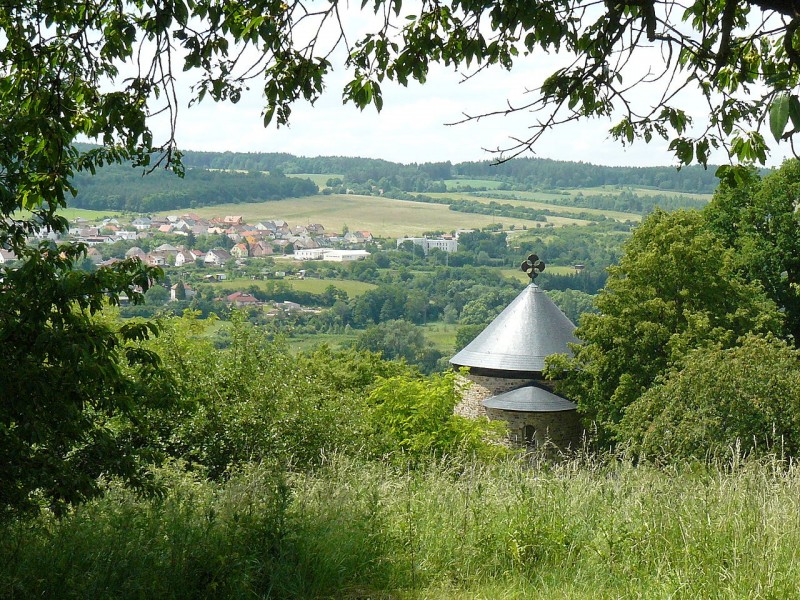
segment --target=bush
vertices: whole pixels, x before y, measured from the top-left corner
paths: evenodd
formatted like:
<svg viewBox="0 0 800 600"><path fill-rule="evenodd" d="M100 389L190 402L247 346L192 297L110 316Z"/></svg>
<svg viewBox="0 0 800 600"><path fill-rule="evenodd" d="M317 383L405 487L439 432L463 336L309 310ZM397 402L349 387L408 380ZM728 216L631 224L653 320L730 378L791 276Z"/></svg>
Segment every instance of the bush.
<svg viewBox="0 0 800 600"><path fill-rule="evenodd" d="M674 370L629 406L620 425L620 438L628 437L634 450L664 460L673 460L685 457L703 458L725 452L733 446L748 454L775 451L797 454L800 448L800 352L784 342L771 337L748 336L736 347L728 349L705 348L694 351L681 370Z"/></svg>
<svg viewBox="0 0 800 600"><path fill-rule="evenodd" d="M483 420L469 419L453 414L453 410L460 399L459 389L455 382L455 374L451 372L424 378L408 374L403 374L381 379L369 395L370 417L378 454L390 457L393 462L417 464L430 458L466 454L489 458L503 456L507 450L498 443L505 432L504 425Z"/></svg>

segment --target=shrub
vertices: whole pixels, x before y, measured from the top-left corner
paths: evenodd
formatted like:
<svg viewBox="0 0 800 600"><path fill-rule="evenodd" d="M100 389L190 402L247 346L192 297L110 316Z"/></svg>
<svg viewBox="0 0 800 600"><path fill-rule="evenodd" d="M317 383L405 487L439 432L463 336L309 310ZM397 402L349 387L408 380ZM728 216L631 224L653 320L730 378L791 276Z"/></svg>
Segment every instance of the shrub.
<svg viewBox="0 0 800 600"><path fill-rule="evenodd" d="M629 406L620 425L620 438L628 438L634 451L669 460L685 457L702 458L723 452L731 446L740 447L742 452L784 451L796 455L800 448L800 353L781 340L750 335L744 338L738 346L729 349L707 348L695 350L685 362L685 368L671 372Z"/></svg>

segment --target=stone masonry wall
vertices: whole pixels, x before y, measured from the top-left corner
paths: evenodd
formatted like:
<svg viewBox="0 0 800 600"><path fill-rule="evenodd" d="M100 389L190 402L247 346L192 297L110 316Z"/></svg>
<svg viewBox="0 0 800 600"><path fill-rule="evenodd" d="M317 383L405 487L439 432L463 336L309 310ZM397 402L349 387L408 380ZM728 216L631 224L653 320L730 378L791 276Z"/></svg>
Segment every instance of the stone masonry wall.
<svg viewBox="0 0 800 600"><path fill-rule="evenodd" d="M487 409L487 416L492 420L502 420L508 423L510 440L518 444L526 444L524 430L526 425L532 426L535 430L532 446L539 447L553 446L560 450L565 450L570 447L576 448L580 442L582 431L580 420L575 410L552 412L528 412Z"/></svg>
<svg viewBox="0 0 800 600"><path fill-rule="evenodd" d="M481 403L483 400L518 387L526 383L530 379L503 378L480 376L469 373L465 375L461 374L456 374L456 385L461 387L462 401L458 403L454 410L455 414L469 418L476 418L488 415L486 409Z"/></svg>
<svg viewBox="0 0 800 600"><path fill-rule="evenodd" d="M527 424L535 428L534 445L543 447L549 445L562 450L579 445L582 433L582 426L576 411L536 412L511 411L496 409L486 409L481 402L490 397L509 391L530 381L529 379L488 377L468 373L456 375L456 384L461 387L461 400L454 409L455 414L469 418L477 418L485 416L492 420L501 420L507 422L509 429L509 438L512 443L525 444L524 428Z"/></svg>

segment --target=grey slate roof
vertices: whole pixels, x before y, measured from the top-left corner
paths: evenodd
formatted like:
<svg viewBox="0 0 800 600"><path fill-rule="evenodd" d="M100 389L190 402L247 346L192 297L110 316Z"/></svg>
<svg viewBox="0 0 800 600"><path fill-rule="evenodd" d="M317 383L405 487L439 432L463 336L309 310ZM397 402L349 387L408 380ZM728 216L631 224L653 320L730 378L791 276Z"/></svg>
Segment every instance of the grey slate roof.
<svg viewBox="0 0 800 600"><path fill-rule="evenodd" d="M481 403L487 408L526 412L554 412L576 410L576 404L536 385L527 385L486 399Z"/></svg>
<svg viewBox="0 0 800 600"><path fill-rule="evenodd" d="M536 284L530 284L472 342L450 359L451 365L503 371L526 372L541 372L544 368L544 358L552 354L563 353L573 355L566 344L579 342L573 333L575 327L546 294Z"/></svg>

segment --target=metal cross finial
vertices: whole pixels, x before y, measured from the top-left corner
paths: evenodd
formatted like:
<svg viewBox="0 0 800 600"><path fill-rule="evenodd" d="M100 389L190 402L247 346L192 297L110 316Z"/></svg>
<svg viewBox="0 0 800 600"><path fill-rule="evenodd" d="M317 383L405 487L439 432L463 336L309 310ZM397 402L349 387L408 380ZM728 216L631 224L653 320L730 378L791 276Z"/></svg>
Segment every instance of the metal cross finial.
<svg viewBox="0 0 800 600"><path fill-rule="evenodd" d="M540 273L545 270L545 263L535 254L531 254L521 265L521 270L527 273L532 283Z"/></svg>

